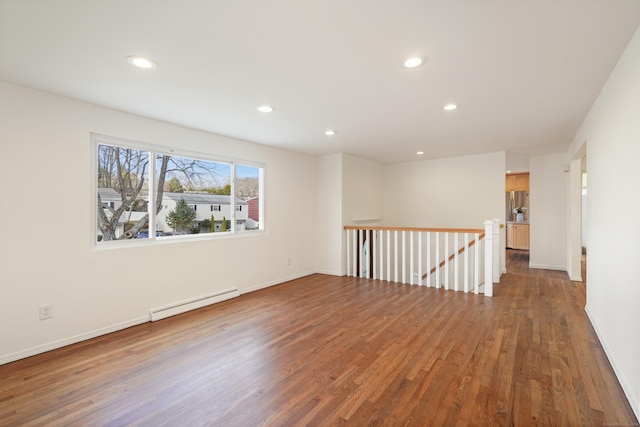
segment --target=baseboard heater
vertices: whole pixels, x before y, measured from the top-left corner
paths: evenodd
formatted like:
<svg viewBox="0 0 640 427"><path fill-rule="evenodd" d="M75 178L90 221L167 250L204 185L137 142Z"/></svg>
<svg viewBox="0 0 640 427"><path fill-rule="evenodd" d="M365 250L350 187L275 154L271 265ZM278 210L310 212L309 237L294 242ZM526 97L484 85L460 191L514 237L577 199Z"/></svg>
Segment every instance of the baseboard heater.
<svg viewBox="0 0 640 427"><path fill-rule="evenodd" d="M150 311L150 320L155 321L196 309L219 302L240 296L239 289L235 288L222 291L214 294L208 295L174 304L152 309Z"/></svg>

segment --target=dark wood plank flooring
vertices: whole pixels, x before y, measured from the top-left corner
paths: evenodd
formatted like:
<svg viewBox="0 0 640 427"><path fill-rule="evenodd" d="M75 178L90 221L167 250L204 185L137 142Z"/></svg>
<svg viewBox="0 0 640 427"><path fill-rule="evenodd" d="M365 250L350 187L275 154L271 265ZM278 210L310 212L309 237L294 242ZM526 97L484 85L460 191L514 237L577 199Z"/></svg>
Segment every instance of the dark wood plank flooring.
<svg viewBox="0 0 640 427"><path fill-rule="evenodd" d="M413 426L520 425L571 426L637 423L585 314L585 284L570 282L564 272L529 270L527 252L509 251L509 272L495 288L495 298L362 279L314 275L168 319L139 326L23 360L0 366L0 426L259 426L392 425Z"/></svg>

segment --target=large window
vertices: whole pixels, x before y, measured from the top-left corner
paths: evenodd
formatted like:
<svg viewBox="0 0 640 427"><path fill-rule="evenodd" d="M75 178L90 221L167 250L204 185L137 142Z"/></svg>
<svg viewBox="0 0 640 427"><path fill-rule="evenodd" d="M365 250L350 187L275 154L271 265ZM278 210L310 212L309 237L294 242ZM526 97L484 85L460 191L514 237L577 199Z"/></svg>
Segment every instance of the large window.
<svg viewBox="0 0 640 427"><path fill-rule="evenodd" d="M97 204L96 227L96 241L101 243L111 241L130 241L140 239L154 240L189 235L215 235L220 232L229 235L250 230L264 230L263 189L264 167L248 163L213 159L206 156L180 153L173 150L93 135L96 151L97 176L96 195Z"/></svg>

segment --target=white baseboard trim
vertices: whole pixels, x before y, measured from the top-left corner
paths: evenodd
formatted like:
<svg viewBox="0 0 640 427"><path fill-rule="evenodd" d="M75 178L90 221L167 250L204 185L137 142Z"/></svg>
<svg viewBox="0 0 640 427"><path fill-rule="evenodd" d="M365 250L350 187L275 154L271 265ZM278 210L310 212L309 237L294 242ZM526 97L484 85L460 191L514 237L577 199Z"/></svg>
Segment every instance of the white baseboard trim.
<svg viewBox="0 0 640 427"><path fill-rule="evenodd" d="M529 263L529 268L536 269L556 270L561 271L566 271L566 266L557 266L551 265L537 264L533 264Z"/></svg>
<svg viewBox="0 0 640 427"><path fill-rule="evenodd" d="M202 296L202 297L184 301L166 306L151 309L149 313L149 317L152 322L200 308L233 298L238 297L240 294L237 288L231 288L214 294Z"/></svg>
<svg viewBox="0 0 640 427"><path fill-rule="evenodd" d="M262 283L248 288L240 289L240 293L241 295L259 290L280 284L293 280L308 276L316 273L313 271L311 272L305 272L267 282Z"/></svg>
<svg viewBox="0 0 640 427"><path fill-rule="evenodd" d="M0 356L0 365L8 363L36 355L42 353L90 339L94 338L134 326L148 322L150 317L144 316L124 322L106 327L97 329L92 331L63 339L40 345L6 355Z"/></svg>
<svg viewBox="0 0 640 427"><path fill-rule="evenodd" d="M570 276L570 280L573 281L582 282L583 280L584 279L580 276Z"/></svg>
<svg viewBox="0 0 640 427"><path fill-rule="evenodd" d="M321 274L336 276L340 276L339 277L346 275L341 271L322 270L317 270L316 273Z"/></svg>
<svg viewBox="0 0 640 427"><path fill-rule="evenodd" d="M600 332L589 310L588 306L586 306L585 311L590 322L604 350L606 356L609 361L633 411L637 419L640 419L640 394L636 394L626 378L622 373L606 341Z"/></svg>

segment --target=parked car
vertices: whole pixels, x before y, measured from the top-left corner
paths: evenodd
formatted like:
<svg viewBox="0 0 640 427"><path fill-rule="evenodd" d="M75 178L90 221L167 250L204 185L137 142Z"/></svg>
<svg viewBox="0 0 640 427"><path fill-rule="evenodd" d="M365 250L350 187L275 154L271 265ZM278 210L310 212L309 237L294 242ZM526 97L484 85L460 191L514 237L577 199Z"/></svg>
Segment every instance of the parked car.
<svg viewBox="0 0 640 427"><path fill-rule="evenodd" d="M172 236L183 235L187 235L187 233L185 232L172 231L170 232L165 232L164 231L163 236Z"/></svg>
<svg viewBox="0 0 640 427"><path fill-rule="evenodd" d="M149 231L147 230L142 230L136 234L135 238L148 238L149 236ZM165 234L161 231L156 231L156 237L159 237L164 235Z"/></svg>

